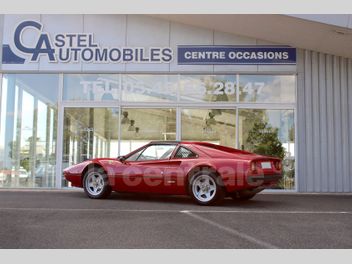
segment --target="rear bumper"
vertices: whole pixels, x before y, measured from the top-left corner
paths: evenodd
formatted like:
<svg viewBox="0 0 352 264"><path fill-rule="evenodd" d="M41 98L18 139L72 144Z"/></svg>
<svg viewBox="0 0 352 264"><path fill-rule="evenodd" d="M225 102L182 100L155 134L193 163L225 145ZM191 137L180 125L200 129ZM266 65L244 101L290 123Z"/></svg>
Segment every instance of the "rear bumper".
<svg viewBox="0 0 352 264"><path fill-rule="evenodd" d="M273 174L271 175L253 175L247 176L247 182L250 184L257 184L261 185L272 184L277 182L283 178L282 174Z"/></svg>
<svg viewBox="0 0 352 264"><path fill-rule="evenodd" d="M244 175L240 177L235 177L226 179L224 182L227 192L232 193L230 192L237 191L248 189L253 189L258 187L262 187L267 188L275 186L278 182L278 181L282 179L283 175L280 173L274 173L270 174L264 174L248 175Z"/></svg>

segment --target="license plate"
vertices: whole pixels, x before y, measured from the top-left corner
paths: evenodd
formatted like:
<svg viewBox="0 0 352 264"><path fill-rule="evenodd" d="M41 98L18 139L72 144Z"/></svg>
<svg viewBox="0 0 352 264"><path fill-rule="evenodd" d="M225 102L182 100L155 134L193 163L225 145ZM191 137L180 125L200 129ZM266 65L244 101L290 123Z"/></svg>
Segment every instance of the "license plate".
<svg viewBox="0 0 352 264"><path fill-rule="evenodd" d="M262 169L271 169L271 162L261 162L261 165Z"/></svg>

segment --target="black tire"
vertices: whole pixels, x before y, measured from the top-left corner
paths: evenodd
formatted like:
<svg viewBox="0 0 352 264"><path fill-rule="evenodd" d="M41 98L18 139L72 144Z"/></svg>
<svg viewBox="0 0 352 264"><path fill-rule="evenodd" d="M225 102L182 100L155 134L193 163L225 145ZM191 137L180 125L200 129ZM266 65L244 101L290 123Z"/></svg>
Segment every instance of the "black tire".
<svg viewBox="0 0 352 264"><path fill-rule="evenodd" d="M257 194L256 192L252 192L249 190L244 190L246 191L237 192L230 194L231 198L237 201L246 201L251 199Z"/></svg>
<svg viewBox="0 0 352 264"><path fill-rule="evenodd" d="M189 185L188 187L189 193L190 195L197 204L202 205L209 205L220 204L223 200L225 196L225 193L222 182L220 177L219 177L214 173L208 170L202 170L192 175L189 181ZM209 191L210 194L208 199L203 199L203 201L201 196L200 198L199 192L197 196L197 194L198 184L196 187L196 184L201 183L202 178L203 179L208 179L208 177L213 180L209 180L209 185L212 190L213 188L213 191ZM206 197L206 194L204 194L203 197ZM210 189L207 186L206 189Z"/></svg>
<svg viewBox="0 0 352 264"><path fill-rule="evenodd" d="M111 194L112 190L112 189L108 182L108 178L106 172L100 167L96 167L96 166L88 169L84 176L83 181L83 188L87 196L92 199L102 199L106 198ZM90 184L89 183L90 179L95 179L93 178L98 179L99 183L94 187L95 186L89 186ZM94 188L98 186L102 188L96 188L96 193Z"/></svg>

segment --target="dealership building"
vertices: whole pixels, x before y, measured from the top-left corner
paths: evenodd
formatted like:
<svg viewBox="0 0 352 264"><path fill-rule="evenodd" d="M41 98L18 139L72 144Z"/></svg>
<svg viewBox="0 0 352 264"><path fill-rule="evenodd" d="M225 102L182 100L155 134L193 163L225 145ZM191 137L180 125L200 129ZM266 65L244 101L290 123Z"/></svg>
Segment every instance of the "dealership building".
<svg viewBox="0 0 352 264"><path fill-rule="evenodd" d="M352 15L0 15L0 80L0 188L69 188L71 184L62 178L62 170L70 165L96 157L116 157L127 153L153 140L205 141L283 158L284 177L273 191L302 192L352 192Z"/></svg>

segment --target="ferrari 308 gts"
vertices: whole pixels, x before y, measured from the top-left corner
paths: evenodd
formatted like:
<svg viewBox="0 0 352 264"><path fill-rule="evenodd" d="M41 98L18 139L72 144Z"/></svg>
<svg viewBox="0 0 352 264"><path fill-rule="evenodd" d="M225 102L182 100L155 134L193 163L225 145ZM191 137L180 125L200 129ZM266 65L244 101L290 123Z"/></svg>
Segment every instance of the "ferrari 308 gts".
<svg viewBox="0 0 352 264"><path fill-rule="evenodd" d="M282 177L282 162L278 158L259 155L236 149L204 142L158 141L147 144L126 155L115 158L99 158L88 160L64 169L64 176L74 186L83 188L88 197L95 199L108 197L112 191L121 192L132 192L180 195L190 195L199 205L209 205L221 201L224 197L229 196L236 200L248 200L264 189L277 184Z"/></svg>

